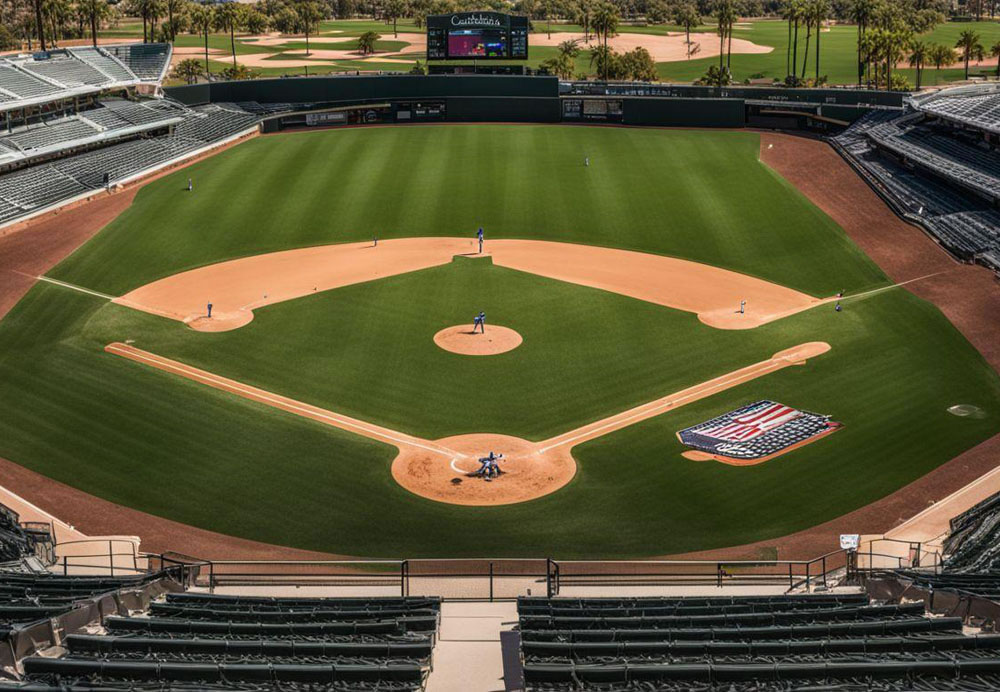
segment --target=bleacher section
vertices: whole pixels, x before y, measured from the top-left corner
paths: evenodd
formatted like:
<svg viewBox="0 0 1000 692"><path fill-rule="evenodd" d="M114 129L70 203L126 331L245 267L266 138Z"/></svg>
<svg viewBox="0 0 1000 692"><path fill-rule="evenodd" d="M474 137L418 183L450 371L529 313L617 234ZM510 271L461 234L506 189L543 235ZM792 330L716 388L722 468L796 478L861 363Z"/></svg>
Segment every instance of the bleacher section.
<svg viewBox="0 0 1000 692"><path fill-rule="evenodd" d="M59 85L43 80L0 59L0 88L9 95L3 103L4 108L12 108L19 107L21 101L36 100L40 97L53 97L65 89Z"/></svg>
<svg viewBox="0 0 1000 692"><path fill-rule="evenodd" d="M104 634L70 634L64 641L65 656L24 658L25 690L164 689L347 690L406 692L424 689L440 619L440 599L427 598L304 598L232 597L180 592L150 606L149 617L106 617Z"/></svg>
<svg viewBox="0 0 1000 692"><path fill-rule="evenodd" d="M993 85L959 87L913 98L910 103L914 108L929 115L957 123L971 126L976 129L1000 133L1000 87Z"/></svg>
<svg viewBox="0 0 1000 692"><path fill-rule="evenodd" d="M0 112L115 89L132 87L144 82L160 83L165 73L172 53L170 44L139 44L133 45L75 48L51 51L46 58L37 59L29 54L0 57Z"/></svg>
<svg viewBox="0 0 1000 692"><path fill-rule="evenodd" d="M161 578L164 574L158 573L121 577L88 577L6 572L0 572L0 629L23 625L69 612L87 600L122 589L139 587Z"/></svg>
<svg viewBox="0 0 1000 692"><path fill-rule="evenodd" d="M938 101L922 102L919 109L902 116L881 111L866 115L832 141L881 194L905 217L922 226L952 253L962 259L976 261L1000 272L1000 196L1000 152L990 147L982 133L956 129L944 120L928 119L928 106Z"/></svg>
<svg viewBox="0 0 1000 692"><path fill-rule="evenodd" d="M964 636L960 618L925 618L923 604L872 605L864 595L815 595L756 597L566 599L520 598L518 608L526 690L686 690L740 692L780 690L984 690L1000 688L1000 636Z"/></svg>
<svg viewBox="0 0 1000 692"><path fill-rule="evenodd" d="M140 79L147 81L162 81L170 61L171 53L170 44L144 44L136 43L117 46L105 46L104 50L125 65Z"/></svg>
<svg viewBox="0 0 1000 692"><path fill-rule="evenodd" d="M124 180L252 128L259 122L259 117L231 106L225 108L215 105L186 108L170 101L148 101L141 104L124 101L110 100L100 108L81 113L88 120L92 113L105 127L126 122L131 126L155 128L170 121L177 123L172 134L134 140L44 163L0 176L0 224L84 193L102 188L106 172L112 184ZM7 139L0 136L0 146Z"/></svg>
<svg viewBox="0 0 1000 692"><path fill-rule="evenodd" d="M92 47L69 48L69 53L78 59L87 63L118 82L129 82L136 79L137 75L119 60L103 49Z"/></svg>
<svg viewBox="0 0 1000 692"><path fill-rule="evenodd" d="M20 524L18 515L7 507L0 505L0 565L16 562L33 554L33 545L31 540Z"/></svg>
<svg viewBox="0 0 1000 692"><path fill-rule="evenodd" d="M945 567L946 571L964 573L993 573L1000 583L1000 492L979 503L962 514L951 519L950 526L950 534L943 547L946 556Z"/></svg>

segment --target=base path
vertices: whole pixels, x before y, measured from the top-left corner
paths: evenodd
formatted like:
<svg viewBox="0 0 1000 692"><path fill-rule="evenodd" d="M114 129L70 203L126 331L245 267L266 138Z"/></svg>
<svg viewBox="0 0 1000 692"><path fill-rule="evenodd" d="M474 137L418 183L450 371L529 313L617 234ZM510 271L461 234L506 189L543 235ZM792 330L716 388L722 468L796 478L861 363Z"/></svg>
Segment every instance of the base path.
<svg viewBox="0 0 1000 692"><path fill-rule="evenodd" d="M403 239L322 246L266 254L218 263L178 274L147 284L116 299L116 303L180 321L200 331L224 331L240 327L252 321L254 309L323 291L447 264L459 255L480 256L472 238L405 238ZM695 313L704 324L723 329L748 329L812 307L825 301L768 281L705 264L665 256L592 246L533 240L490 240L485 246L495 265L618 293L649 302ZM211 319L207 316L207 303L214 305ZM740 313L740 301L746 301L745 311Z"/></svg>
<svg viewBox="0 0 1000 692"><path fill-rule="evenodd" d="M394 446L400 451L391 466L394 479L407 490L429 499L461 505L505 505L535 499L551 493L567 484L575 475L576 463L570 452L572 447L790 366L799 365L830 350L826 342L811 342L778 352L770 359L751 365L543 441L535 442L498 434L470 434L429 441L327 410L199 369L116 341L104 347L107 352L258 402ZM479 467L478 459L491 451L504 454L499 477L488 481L474 476Z"/></svg>

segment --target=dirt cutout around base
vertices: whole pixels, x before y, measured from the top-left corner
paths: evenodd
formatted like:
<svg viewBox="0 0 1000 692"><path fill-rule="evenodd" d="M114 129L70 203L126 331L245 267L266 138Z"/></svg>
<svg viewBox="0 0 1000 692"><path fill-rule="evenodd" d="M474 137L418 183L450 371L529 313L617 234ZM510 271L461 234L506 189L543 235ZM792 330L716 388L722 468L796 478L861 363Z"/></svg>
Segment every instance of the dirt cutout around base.
<svg viewBox="0 0 1000 692"><path fill-rule="evenodd" d="M539 498L565 486L575 475L576 463L569 451L575 446L792 365L798 365L831 349L826 342L811 342L778 352L770 358L538 443L509 436L489 433L463 435L430 441L327 410L199 369L119 342L107 344L104 351L261 403L397 447L399 451L391 466L393 478L404 488L427 499L461 505L490 506L510 504ZM504 455L500 477L491 480L475 477L480 458L492 451Z"/></svg>
<svg viewBox="0 0 1000 692"><path fill-rule="evenodd" d="M559 242L508 239L487 241L488 255L479 255L473 238L402 238L384 241L321 246L258 255L214 264L167 277L143 286L115 299L116 303L183 322L200 331L225 331L249 324L254 309L332 289L447 264L457 256L491 257L495 265L616 293L696 314L703 323L719 329L750 329L818 305L824 300L757 278L705 264L660 255ZM207 304L213 304L212 318L207 317ZM741 313L741 301L747 301Z"/></svg>
<svg viewBox="0 0 1000 692"><path fill-rule="evenodd" d="M446 328L436 333L433 338L435 344L444 350L461 355L483 356L501 354L512 350L520 346L523 340L520 334L512 329L497 325L488 325L484 332L473 331L473 326L466 324Z"/></svg>

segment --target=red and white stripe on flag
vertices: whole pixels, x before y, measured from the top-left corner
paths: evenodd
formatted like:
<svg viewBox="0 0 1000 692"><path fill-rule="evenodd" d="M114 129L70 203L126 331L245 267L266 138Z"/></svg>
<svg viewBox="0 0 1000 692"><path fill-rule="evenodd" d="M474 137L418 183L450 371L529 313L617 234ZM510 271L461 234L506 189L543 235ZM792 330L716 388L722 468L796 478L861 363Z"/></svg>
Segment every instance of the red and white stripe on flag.
<svg viewBox="0 0 1000 692"><path fill-rule="evenodd" d="M775 403L768 403L723 423L697 431L699 434L726 441L735 442L746 441L754 439L797 418L802 415L800 411L784 405Z"/></svg>

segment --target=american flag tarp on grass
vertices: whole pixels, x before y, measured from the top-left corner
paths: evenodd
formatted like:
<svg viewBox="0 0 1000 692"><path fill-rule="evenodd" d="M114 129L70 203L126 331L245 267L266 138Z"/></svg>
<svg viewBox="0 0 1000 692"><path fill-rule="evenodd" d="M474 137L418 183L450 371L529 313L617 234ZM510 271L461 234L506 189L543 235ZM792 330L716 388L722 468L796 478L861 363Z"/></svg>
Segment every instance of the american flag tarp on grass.
<svg viewBox="0 0 1000 692"><path fill-rule="evenodd" d="M683 443L693 448L713 454L740 459L753 459L768 456L840 426L828 416L804 411L770 400L760 400L679 432L678 436Z"/></svg>

